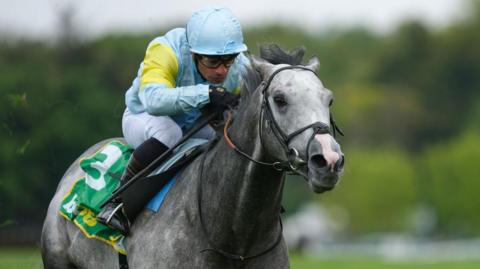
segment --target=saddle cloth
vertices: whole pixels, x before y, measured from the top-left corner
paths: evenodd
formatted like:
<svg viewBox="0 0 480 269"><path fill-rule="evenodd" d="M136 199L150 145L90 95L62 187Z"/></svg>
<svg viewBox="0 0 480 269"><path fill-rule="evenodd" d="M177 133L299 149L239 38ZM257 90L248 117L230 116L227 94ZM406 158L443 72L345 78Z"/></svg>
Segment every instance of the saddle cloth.
<svg viewBox="0 0 480 269"><path fill-rule="evenodd" d="M120 183L117 175L121 175L124 170L133 151L132 148L118 140L112 140L92 155L81 160L80 165L81 169L85 172L84 177L77 179L66 196L64 197L59 210L59 214L76 225L88 238L94 238L104 242L110 245L119 253L126 254L123 244L124 237L121 233L106 226L96 221L96 215L100 212L100 207L111 195L118 187ZM163 163L149 175L152 176L159 174L167 170L175 164L194 149L209 141L204 139L191 138L175 150L170 158ZM174 183L176 176L174 176L151 200L145 207L156 212L160 209L164 199Z"/></svg>

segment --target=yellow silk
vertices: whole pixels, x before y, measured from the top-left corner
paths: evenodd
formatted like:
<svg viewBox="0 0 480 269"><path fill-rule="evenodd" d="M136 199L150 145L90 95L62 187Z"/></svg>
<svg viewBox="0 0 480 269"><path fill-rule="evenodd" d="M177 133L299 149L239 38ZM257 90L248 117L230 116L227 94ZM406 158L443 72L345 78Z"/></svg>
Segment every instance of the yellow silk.
<svg viewBox="0 0 480 269"><path fill-rule="evenodd" d="M168 46L161 43L152 43L147 49L145 58L143 64L143 68L140 79L140 87L141 91L146 85L153 83L158 83L165 84L167 87L172 88L176 87L176 77L178 72L179 66L175 53L172 48Z"/></svg>

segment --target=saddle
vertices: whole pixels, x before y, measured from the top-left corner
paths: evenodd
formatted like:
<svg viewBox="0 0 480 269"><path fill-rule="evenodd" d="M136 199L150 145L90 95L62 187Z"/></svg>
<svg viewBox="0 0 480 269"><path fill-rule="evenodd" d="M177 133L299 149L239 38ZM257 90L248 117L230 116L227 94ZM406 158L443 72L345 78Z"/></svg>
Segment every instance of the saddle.
<svg viewBox="0 0 480 269"><path fill-rule="evenodd" d="M203 152L205 151L205 146L203 141L198 140L198 142L193 140L194 145L187 145L187 149L182 151L180 155L177 153L160 166L157 170L152 173L153 175L140 179L129 189L128 189L121 194L122 201L124 202L124 209L132 222L134 221L137 216L146 206L151 210L157 212L170 188L172 186L177 174Z"/></svg>

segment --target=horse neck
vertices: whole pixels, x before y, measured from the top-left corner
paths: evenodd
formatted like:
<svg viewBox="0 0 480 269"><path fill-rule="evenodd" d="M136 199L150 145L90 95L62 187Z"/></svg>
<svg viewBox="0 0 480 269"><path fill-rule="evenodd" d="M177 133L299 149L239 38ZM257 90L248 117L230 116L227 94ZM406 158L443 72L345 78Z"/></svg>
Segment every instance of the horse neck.
<svg viewBox="0 0 480 269"><path fill-rule="evenodd" d="M239 251L247 251L249 247L257 243L263 245L272 241L278 234L283 182L282 174L268 166L260 165L250 161L227 146L223 138L219 143L209 154L204 165L203 186L203 217L213 240L221 243L224 247ZM269 161L271 157L266 154L262 148L258 130L258 105L253 112L245 112L237 116L234 124L231 128L230 135L236 146L257 160Z"/></svg>

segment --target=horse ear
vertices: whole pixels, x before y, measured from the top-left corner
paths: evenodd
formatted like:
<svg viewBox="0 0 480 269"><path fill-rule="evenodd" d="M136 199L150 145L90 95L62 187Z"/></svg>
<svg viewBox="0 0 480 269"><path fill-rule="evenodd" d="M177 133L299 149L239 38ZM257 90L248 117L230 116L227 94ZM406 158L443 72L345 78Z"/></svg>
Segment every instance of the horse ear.
<svg viewBox="0 0 480 269"><path fill-rule="evenodd" d="M252 65L254 68L255 69L261 73L263 77L267 76L271 71L274 67L274 65L262 59L252 55L251 60Z"/></svg>
<svg viewBox="0 0 480 269"><path fill-rule="evenodd" d="M320 66L320 62L318 58L314 56L314 57L311 58L308 62L306 66L311 69L315 71L317 71Z"/></svg>

